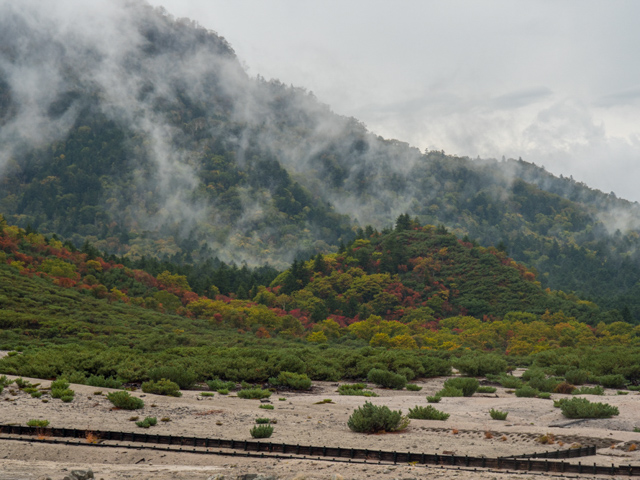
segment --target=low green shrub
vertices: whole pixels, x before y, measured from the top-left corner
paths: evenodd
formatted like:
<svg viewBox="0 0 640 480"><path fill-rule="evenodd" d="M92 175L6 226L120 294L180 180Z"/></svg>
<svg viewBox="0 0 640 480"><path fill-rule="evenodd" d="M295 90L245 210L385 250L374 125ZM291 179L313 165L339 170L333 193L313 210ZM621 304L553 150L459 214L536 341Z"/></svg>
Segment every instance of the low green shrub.
<svg viewBox="0 0 640 480"><path fill-rule="evenodd" d="M437 395L435 396L442 397L463 397L463 391L462 389L450 386L446 386L435 394Z"/></svg>
<svg viewBox="0 0 640 480"><path fill-rule="evenodd" d="M268 418L256 418L255 423L258 424L268 424L272 421Z"/></svg>
<svg viewBox="0 0 640 480"><path fill-rule="evenodd" d="M407 384L406 387L407 390L412 391L419 391L423 388L415 384Z"/></svg>
<svg viewBox="0 0 640 480"><path fill-rule="evenodd" d="M145 419L141 421L137 421L136 424L139 427L144 428L148 428L157 424L157 420L156 417L146 417Z"/></svg>
<svg viewBox="0 0 640 480"><path fill-rule="evenodd" d="M164 366L150 369L148 373L150 379L157 382L162 379L167 379L179 385L180 390L186 390L192 388L195 384L198 376L191 370L187 368L174 366Z"/></svg>
<svg viewBox="0 0 640 480"><path fill-rule="evenodd" d="M247 389L243 389L237 392L237 397L245 399L257 399L268 398L271 396L271 392L269 390L265 390L260 388L251 388Z"/></svg>
<svg viewBox="0 0 640 480"><path fill-rule="evenodd" d="M118 389L122 387L122 383L119 379L112 377L108 377L106 378L103 376L92 375L87 378L86 383L88 385L101 388L109 388Z"/></svg>
<svg viewBox="0 0 640 480"><path fill-rule="evenodd" d="M468 397L472 396L475 393L479 386L479 383L477 379L473 378L455 377L457 378L451 378L445 381L444 386L445 389L453 387L462 390L463 396Z"/></svg>
<svg viewBox="0 0 640 480"><path fill-rule="evenodd" d="M604 375L597 378L599 384L606 388L613 388L617 389L626 387L627 381L623 375L617 374L613 375Z"/></svg>
<svg viewBox="0 0 640 480"><path fill-rule="evenodd" d="M571 369L566 371L564 375L566 382L570 384L577 385L581 385L587 382L589 378L588 372L584 370L578 369Z"/></svg>
<svg viewBox="0 0 640 480"><path fill-rule="evenodd" d="M393 411L385 406L376 406L366 401L363 406L355 410L348 420L347 425L353 431L363 433L390 432L404 430L409 424L408 418L403 416L401 411Z"/></svg>
<svg viewBox="0 0 640 480"><path fill-rule="evenodd" d="M73 401L74 397L74 395L64 395L60 397L60 400L65 403L69 403Z"/></svg>
<svg viewBox="0 0 640 480"><path fill-rule="evenodd" d="M573 390L572 393L574 395L604 395L604 389L603 387L598 385L599 386L591 387L583 386L580 388Z"/></svg>
<svg viewBox="0 0 640 480"><path fill-rule="evenodd" d="M231 381L223 381L219 379L214 379L206 382L211 391L216 391L221 394L220 390L226 390L226 393L235 388L236 383Z"/></svg>
<svg viewBox="0 0 640 480"><path fill-rule="evenodd" d="M453 362L455 368L457 368L462 374L474 377L485 376L488 374L499 374L505 371L507 367L507 362L502 356L494 354L479 354L475 355L468 355L461 357Z"/></svg>
<svg viewBox="0 0 640 480"><path fill-rule="evenodd" d="M36 419L32 419L27 422L27 426L32 427L45 428L49 426L50 422L47 420Z"/></svg>
<svg viewBox="0 0 640 480"><path fill-rule="evenodd" d="M50 393L51 397L61 399L65 397L73 399L75 393L73 390L66 388L68 389L52 389Z"/></svg>
<svg viewBox="0 0 640 480"><path fill-rule="evenodd" d="M547 378L543 377L535 377L528 381L528 385L533 388L541 392L553 392L557 386L562 382L556 378L552 377Z"/></svg>
<svg viewBox="0 0 640 480"><path fill-rule="evenodd" d="M178 397L182 396L182 392L181 392L178 384L167 379L164 378L157 381L152 380L147 382L142 383L141 388L144 393L148 393L152 394L163 395Z"/></svg>
<svg viewBox="0 0 640 480"><path fill-rule="evenodd" d="M521 377L523 381L529 382L534 379L542 379L546 378L545 371L540 368L535 366L528 369L523 373Z"/></svg>
<svg viewBox="0 0 640 480"><path fill-rule="evenodd" d="M262 404L258 407L262 409L266 409L273 410L274 408L274 406L269 404Z"/></svg>
<svg viewBox="0 0 640 480"><path fill-rule="evenodd" d="M497 410L492 408L489 412L492 419L497 420L504 420L508 417L508 412L505 412Z"/></svg>
<svg viewBox="0 0 640 480"><path fill-rule="evenodd" d="M268 438L272 435L274 430L271 425L255 425L250 431L251 436L254 438Z"/></svg>
<svg viewBox="0 0 640 480"><path fill-rule="evenodd" d="M523 384L523 381L518 377L511 375L505 375L500 376L499 381L500 385L505 388L514 389L520 388Z"/></svg>
<svg viewBox="0 0 640 480"><path fill-rule="evenodd" d="M279 373L278 377L269 379L269 384L276 386L287 387L296 390L308 390L311 388L312 382L306 374L302 374L284 371Z"/></svg>
<svg viewBox="0 0 640 480"><path fill-rule="evenodd" d="M426 398L429 403L438 403L441 401L441 397L437 395L433 395L435 396L427 396Z"/></svg>
<svg viewBox="0 0 640 480"><path fill-rule="evenodd" d="M366 385L362 383L357 383L353 384L340 384L338 387L339 394L341 390L361 390L366 388Z"/></svg>
<svg viewBox="0 0 640 480"><path fill-rule="evenodd" d="M626 387L628 388L626 389L633 391L640 391L640 385L630 385Z"/></svg>
<svg viewBox="0 0 640 480"><path fill-rule="evenodd" d="M413 419L438 420L447 420L450 416L450 414L440 411L430 405L425 407L421 406L417 406L414 408L409 410L408 418Z"/></svg>
<svg viewBox="0 0 640 480"><path fill-rule="evenodd" d="M372 382L381 387L399 390L404 388L406 386L407 382L406 378L402 375L385 370L375 368L370 370L367 377L368 381Z"/></svg>
<svg viewBox="0 0 640 480"><path fill-rule="evenodd" d="M201 391L200 396L205 397L213 397L215 394L212 392L202 392Z"/></svg>
<svg viewBox="0 0 640 480"><path fill-rule="evenodd" d="M568 418L609 418L615 415L619 415L619 411L617 407L612 406L608 404L592 402L583 398L572 398L570 399L564 398L554 402L554 406L559 407L561 410L563 415Z"/></svg>
<svg viewBox="0 0 640 480"><path fill-rule="evenodd" d="M228 389L221 389L216 392L222 395L226 395L230 392L229 391Z"/></svg>
<svg viewBox="0 0 640 480"><path fill-rule="evenodd" d="M544 399L550 399L551 397L551 393L547 392L540 392L537 394L537 398Z"/></svg>
<svg viewBox="0 0 640 480"><path fill-rule="evenodd" d="M52 381L50 386L51 390L64 390L69 388L70 384L66 378L59 378L53 381Z"/></svg>
<svg viewBox="0 0 640 480"><path fill-rule="evenodd" d="M477 393L494 393L497 391L496 387L486 386L479 386L477 390Z"/></svg>
<svg viewBox="0 0 640 480"><path fill-rule="evenodd" d="M127 410L131 410L140 409L144 407L144 403L142 399L132 396L128 392L124 391L119 391L115 392L112 392L107 395L107 399L117 408Z"/></svg>
<svg viewBox="0 0 640 480"><path fill-rule="evenodd" d="M528 385L525 385L515 390L515 395L518 397L522 397L529 398L536 397L540 392L537 390L533 388Z"/></svg>
<svg viewBox="0 0 640 480"><path fill-rule="evenodd" d="M369 390L357 389L341 389L343 390L339 390L339 395L352 396L377 397L380 396L374 392Z"/></svg>

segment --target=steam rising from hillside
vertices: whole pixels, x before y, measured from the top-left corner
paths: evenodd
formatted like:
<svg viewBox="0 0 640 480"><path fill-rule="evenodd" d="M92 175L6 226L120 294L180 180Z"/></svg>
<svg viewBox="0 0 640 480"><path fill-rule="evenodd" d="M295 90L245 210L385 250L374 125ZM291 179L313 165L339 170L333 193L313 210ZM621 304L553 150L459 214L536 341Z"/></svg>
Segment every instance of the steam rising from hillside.
<svg viewBox="0 0 640 480"><path fill-rule="evenodd" d="M248 77L226 40L188 20L177 20L139 0L66 0L57 2L0 0L0 80L7 84L0 102L0 173L14 173L21 168L17 159L33 148L45 147L65 137L84 112L101 113L131 134L132 155L129 159L137 183L153 189L160 202L150 216L149 209L118 202L125 193L111 188L111 213L115 219L129 217L132 231L158 230L164 225L176 225L183 236L200 224L200 233L224 260L246 260L257 265L267 260L290 262L297 251L292 242L278 248L284 219L269 206L275 201L276 180L256 178L263 188L237 187L233 200L240 204L242 213L230 219L225 214L228 199L205 201L207 188L200 177L200 161L210 153L212 143L222 143L241 167L255 164L257 154L274 157L300 183L308 189L316 202L329 204L329 210L350 216L362 225L389 226L403 211L429 219L426 209L430 201L452 193L454 186L433 181L426 167L437 160L447 169L474 170L479 178L493 176L505 193L515 177L524 175L526 169L515 163L473 162L437 154L428 156L404 143L379 139L354 119L340 117L303 90ZM306 219L306 245L295 246L306 251L326 251L331 248L321 240L323 227ZM477 184L460 181L461 198L472 198ZM548 189L539 172L526 179ZM263 252L242 247L248 243L261 244ZM558 179L548 179L549 184L558 187ZM615 201L604 210L621 207Z"/></svg>

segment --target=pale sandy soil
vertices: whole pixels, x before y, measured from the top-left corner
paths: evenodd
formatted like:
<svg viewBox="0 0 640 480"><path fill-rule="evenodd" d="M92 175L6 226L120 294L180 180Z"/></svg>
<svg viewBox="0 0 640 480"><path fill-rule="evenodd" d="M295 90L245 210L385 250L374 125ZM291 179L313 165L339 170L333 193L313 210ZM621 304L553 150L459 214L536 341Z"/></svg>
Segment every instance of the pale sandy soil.
<svg viewBox="0 0 640 480"><path fill-rule="evenodd" d="M620 416L608 419L582 421L563 428L558 427L568 423L550 400L520 399L500 388L496 394L477 394L469 398L445 398L435 407L452 415L447 421L413 420L407 431L391 434L366 435L351 432L345 424L353 410L367 401L407 413L410 407L427 404L425 397L440 389L445 379L431 379L417 383L423 387L421 392L394 391L372 388L381 397L373 398L339 396L336 391L336 384L316 382L311 393L277 393L270 397L275 410L259 409L260 401L215 394L214 398L202 398L197 391L185 392L181 399L134 392L145 401L144 409L133 412L113 409L104 394L110 390L72 384L77 396L71 404L52 399L45 403L22 392L12 396L8 387L0 397L0 423L26 424L29 419L48 419L53 427L139 432L243 440L252 440L249 431L257 417L267 417L278 420L271 441L303 445L334 446L389 450L493 457L568 448L571 444L598 445L598 455L574 460L589 464L640 464L640 451L628 452L628 446L640 440L640 434L632 431L634 426L640 426L640 396L633 392L622 397L609 390L606 397L589 397L593 401L605 401L620 408ZM257 459L223 456L90 447L70 447L0 439L0 479L36 479L43 474L58 480L72 469L92 467L97 479L207 479L219 474L228 479L249 473L274 475L281 479L331 479L335 474L354 479L469 478L496 479L532 478L525 473L470 472L434 467L402 465L393 466L334 463L325 461ZM145 431L129 420L133 416L169 417L171 422L158 422L157 426ZM487 412L492 408L509 411L507 421L493 421ZM548 432L556 437L554 445L542 445L535 440ZM314 404L324 399L333 399L333 404ZM493 438L487 439L484 432L490 432Z"/></svg>

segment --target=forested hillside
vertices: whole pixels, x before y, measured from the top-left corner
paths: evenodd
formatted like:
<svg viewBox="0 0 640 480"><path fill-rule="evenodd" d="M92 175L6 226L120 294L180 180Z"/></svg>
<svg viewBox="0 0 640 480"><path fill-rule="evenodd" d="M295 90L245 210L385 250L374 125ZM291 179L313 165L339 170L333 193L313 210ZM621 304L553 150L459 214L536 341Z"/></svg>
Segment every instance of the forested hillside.
<svg viewBox="0 0 640 480"><path fill-rule="evenodd" d="M536 271L542 287L570 292L600 305L614 317L634 322L640 321L640 215L638 206L565 178L557 178L531 163L514 159L488 160L451 156L441 151L422 152L404 143L378 137L355 119L339 116L305 90L246 74L228 41L188 20L179 20L140 1L114 3L113 11L100 18L101 29L85 28L96 20L91 8L78 13L78 21L70 25L53 10L34 11L6 2L0 8L0 186L0 210L11 223L68 241L80 249L88 240L94 247L143 266L169 261L188 271L221 267L221 261L282 268L317 254L333 254L356 238L372 243L360 249L379 248L363 231L368 224L379 230L393 227L397 216L407 213L421 225L443 225L467 243L496 248ZM451 311L479 315L501 315L485 305L452 294ZM220 292L252 299L257 282L245 279L238 284L218 285ZM197 286L200 295L210 294L205 284ZM414 268L407 263L407 281ZM371 265L357 265L368 273Z"/></svg>

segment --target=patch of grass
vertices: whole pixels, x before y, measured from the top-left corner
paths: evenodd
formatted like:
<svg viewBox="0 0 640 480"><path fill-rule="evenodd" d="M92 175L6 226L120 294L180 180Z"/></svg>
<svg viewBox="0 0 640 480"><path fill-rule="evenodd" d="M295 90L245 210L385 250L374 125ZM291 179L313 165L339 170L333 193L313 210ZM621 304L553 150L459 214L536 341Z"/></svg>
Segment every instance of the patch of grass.
<svg viewBox="0 0 640 480"><path fill-rule="evenodd" d="M407 379L402 375L390 371L374 368L369 371L367 378L368 381L381 387L400 390L404 388L407 383Z"/></svg>
<svg viewBox="0 0 640 480"><path fill-rule="evenodd" d="M313 403L317 405L320 404L331 404L335 403L331 400L333 399L323 399L323 400Z"/></svg>
<svg viewBox="0 0 640 480"><path fill-rule="evenodd" d="M512 375L507 375L505 374L500 376L498 381L502 387L510 389L515 389L519 388L523 385L523 381L519 378Z"/></svg>
<svg viewBox="0 0 640 480"><path fill-rule="evenodd" d="M215 394L212 392L202 392L201 391L200 396L205 397L214 397Z"/></svg>
<svg viewBox="0 0 640 480"><path fill-rule="evenodd" d="M157 424L157 420L156 417L146 417L145 419L141 421L137 421L136 424L139 427L144 428L148 428Z"/></svg>
<svg viewBox="0 0 640 480"><path fill-rule="evenodd" d="M547 392L539 392L536 396L541 399L550 399L551 397L551 393Z"/></svg>
<svg viewBox="0 0 640 480"><path fill-rule="evenodd" d="M438 395L435 395L431 396L427 396L426 398L429 403L438 403L441 401L441 397Z"/></svg>
<svg viewBox="0 0 640 480"><path fill-rule="evenodd" d="M274 430L271 425L255 425L250 431L251 436L254 438L268 438L272 435Z"/></svg>
<svg viewBox="0 0 640 480"><path fill-rule="evenodd" d="M505 412L497 410L492 408L489 412L492 419L497 420L504 420L508 417L508 412Z"/></svg>
<svg viewBox="0 0 640 480"><path fill-rule="evenodd" d="M451 386L444 386L446 387L442 389L436 393L436 396L441 397L462 397L464 396L463 391L462 389Z"/></svg>
<svg viewBox="0 0 640 480"><path fill-rule="evenodd" d="M27 426L32 427L45 428L49 426L50 424L51 423L47 420L43 419L32 419L27 422Z"/></svg>
<svg viewBox="0 0 640 480"><path fill-rule="evenodd" d="M421 406L417 406L414 408L409 410L408 418L413 419L440 420L445 421L451 416L447 413L441 412L430 405L425 407Z"/></svg>
<svg viewBox="0 0 640 480"><path fill-rule="evenodd" d="M421 387L415 384L408 384L407 383L406 388L408 391L418 391L422 390L423 387Z"/></svg>
<svg viewBox="0 0 640 480"><path fill-rule="evenodd" d="M220 390L226 390L226 394L227 393L235 388L236 383L231 381L223 381L219 379L214 379L206 382L211 391L216 391L221 394Z"/></svg>
<svg viewBox="0 0 640 480"><path fill-rule="evenodd" d="M259 408L264 409L273 410L274 408L274 406L269 404L261 404L259 407Z"/></svg>
<svg viewBox="0 0 640 480"><path fill-rule="evenodd" d="M271 420L269 418L265 418L261 417L262 418L256 418L255 423L258 424L267 424L271 423Z"/></svg>

